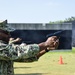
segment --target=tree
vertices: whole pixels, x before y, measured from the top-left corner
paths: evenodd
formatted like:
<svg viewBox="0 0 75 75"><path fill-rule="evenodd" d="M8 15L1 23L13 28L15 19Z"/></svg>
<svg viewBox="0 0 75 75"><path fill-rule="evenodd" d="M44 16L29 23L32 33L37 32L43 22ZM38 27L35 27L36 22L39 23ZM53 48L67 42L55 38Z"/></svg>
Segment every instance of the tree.
<svg viewBox="0 0 75 75"><path fill-rule="evenodd" d="M52 24L59 24L68 22L72 22L75 21L75 17L71 17L69 18L64 19L66 20L61 20L53 22L50 21L49 23Z"/></svg>

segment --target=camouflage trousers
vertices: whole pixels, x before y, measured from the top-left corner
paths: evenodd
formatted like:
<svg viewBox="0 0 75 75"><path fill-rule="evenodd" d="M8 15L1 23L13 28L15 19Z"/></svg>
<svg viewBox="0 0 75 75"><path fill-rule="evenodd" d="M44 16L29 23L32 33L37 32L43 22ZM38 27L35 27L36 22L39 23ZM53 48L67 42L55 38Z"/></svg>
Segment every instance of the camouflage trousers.
<svg viewBox="0 0 75 75"><path fill-rule="evenodd" d="M13 65L13 61L9 60L8 61L2 60L0 60L0 75L14 75L14 70Z"/></svg>

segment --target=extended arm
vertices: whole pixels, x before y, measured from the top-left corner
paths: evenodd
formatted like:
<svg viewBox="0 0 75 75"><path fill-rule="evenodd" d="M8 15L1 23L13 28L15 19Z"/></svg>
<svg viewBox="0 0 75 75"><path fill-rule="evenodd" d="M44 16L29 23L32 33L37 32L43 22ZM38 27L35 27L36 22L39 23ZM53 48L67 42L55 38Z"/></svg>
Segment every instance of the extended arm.
<svg viewBox="0 0 75 75"><path fill-rule="evenodd" d="M46 42L44 42L39 44L40 50L41 51L37 54L37 58L41 57L43 55L47 52L51 50L54 50L58 48L59 44L59 39L55 36L51 37L49 37Z"/></svg>

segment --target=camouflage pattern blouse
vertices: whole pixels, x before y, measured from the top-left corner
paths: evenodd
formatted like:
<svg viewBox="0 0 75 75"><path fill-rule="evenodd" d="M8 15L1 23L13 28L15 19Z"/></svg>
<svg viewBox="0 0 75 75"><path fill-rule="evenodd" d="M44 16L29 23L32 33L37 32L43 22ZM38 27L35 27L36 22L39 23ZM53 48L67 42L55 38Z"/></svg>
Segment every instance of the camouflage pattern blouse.
<svg viewBox="0 0 75 75"><path fill-rule="evenodd" d="M14 75L13 65L13 61L24 62L30 62L38 60L36 56L38 54L39 50L39 46L37 44L25 45L17 45L10 43L11 44L6 44L2 41L0 39L0 75Z"/></svg>

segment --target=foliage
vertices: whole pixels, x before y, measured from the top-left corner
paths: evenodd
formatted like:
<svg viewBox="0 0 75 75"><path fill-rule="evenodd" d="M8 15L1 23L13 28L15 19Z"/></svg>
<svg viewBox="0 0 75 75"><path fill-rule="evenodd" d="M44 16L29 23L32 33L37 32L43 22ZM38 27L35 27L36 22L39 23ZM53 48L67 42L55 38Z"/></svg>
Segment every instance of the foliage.
<svg viewBox="0 0 75 75"><path fill-rule="evenodd" d="M59 24L68 22L72 22L75 21L75 17L71 17L69 18L64 19L66 20L61 20L53 22L51 21L48 23L53 24Z"/></svg>

